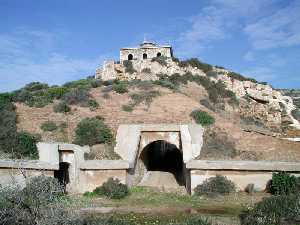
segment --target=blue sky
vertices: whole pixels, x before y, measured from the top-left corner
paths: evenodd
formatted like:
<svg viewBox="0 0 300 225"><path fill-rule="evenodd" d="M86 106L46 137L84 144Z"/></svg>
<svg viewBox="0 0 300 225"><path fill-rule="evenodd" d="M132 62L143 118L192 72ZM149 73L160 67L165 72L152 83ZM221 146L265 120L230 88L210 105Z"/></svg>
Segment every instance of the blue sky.
<svg viewBox="0 0 300 225"><path fill-rule="evenodd" d="M46 82L50 84L61 84L68 81L92 75L97 67L102 64L103 60L112 58L118 60L120 47L134 46L140 43L146 34L147 39L163 44L169 43L173 46L175 56L182 58L198 57L202 61L215 65L219 65L262 81L266 81L278 88L300 88L300 0L250 0L246 1L238 0L187 0L183 1L175 0L153 0L149 1L141 0L120 1L112 0L42 0L0 0L0 92L14 90L21 87L25 84L34 81Z"/></svg>

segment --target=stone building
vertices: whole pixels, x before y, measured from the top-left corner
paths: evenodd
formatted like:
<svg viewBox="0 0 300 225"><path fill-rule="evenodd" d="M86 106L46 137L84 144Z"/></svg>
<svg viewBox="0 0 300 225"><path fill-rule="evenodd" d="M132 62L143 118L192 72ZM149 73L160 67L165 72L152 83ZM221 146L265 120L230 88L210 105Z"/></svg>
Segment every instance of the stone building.
<svg viewBox="0 0 300 225"><path fill-rule="evenodd" d="M137 47L120 48L120 62L122 62L125 60L138 60L151 59L157 57L163 56L169 58L173 56L172 47L169 45L164 45L160 46L155 44L154 42L145 41Z"/></svg>

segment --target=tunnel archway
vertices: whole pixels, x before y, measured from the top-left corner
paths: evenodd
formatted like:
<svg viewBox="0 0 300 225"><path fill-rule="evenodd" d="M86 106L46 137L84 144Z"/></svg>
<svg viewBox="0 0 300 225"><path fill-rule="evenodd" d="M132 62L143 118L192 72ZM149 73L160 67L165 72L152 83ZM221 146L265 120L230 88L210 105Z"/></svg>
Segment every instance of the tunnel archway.
<svg viewBox="0 0 300 225"><path fill-rule="evenodd" d="M140 155L140 158L144 165L147 171L157 171L168 172L173 174L178 184L181 186L185 185L185 182L183 170L184 169L183 156L182 152L178 149L176 145L167 142L163 140L159 140L150 143L143 149Z"/></svg>
<svg viewBox="0 0 300 225"><path fill-rule="evenodd" d="M128 60L133 60L133 55L131 54L128 55Z"/></svg>

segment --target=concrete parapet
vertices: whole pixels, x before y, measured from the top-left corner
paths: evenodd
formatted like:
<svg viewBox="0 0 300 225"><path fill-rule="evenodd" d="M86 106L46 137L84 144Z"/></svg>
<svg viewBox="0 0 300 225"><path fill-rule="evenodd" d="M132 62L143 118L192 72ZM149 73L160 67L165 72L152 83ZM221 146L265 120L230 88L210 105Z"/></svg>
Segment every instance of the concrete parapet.
<svg viewBox="0 0 300 225"><path fill-rule="evenodd" d="M202 170L233 170L256 171L277 171L296 172L300 172L300 163L298 162L292 162L270 161L223 161L203 160L193 160L189 162L186 164L187 169Z"/></svg>
<svg viewBox="0 0 300 225"><path fill-rule="evenodd" d="M43 170L58 170L59 168L59 164L57 163L52 163L44 162L36 160L10 160L6 159L8 160L0 160L0 168L7 168L24 169Z"/></svg>

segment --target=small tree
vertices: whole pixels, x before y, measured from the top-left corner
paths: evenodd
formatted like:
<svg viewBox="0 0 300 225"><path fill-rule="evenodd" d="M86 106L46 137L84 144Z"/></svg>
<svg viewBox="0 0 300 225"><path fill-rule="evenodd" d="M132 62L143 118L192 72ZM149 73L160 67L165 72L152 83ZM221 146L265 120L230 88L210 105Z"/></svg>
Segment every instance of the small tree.
<svg viewBox="0 0 300 225"><path fill-rule="evenodd" d="M111 142L113 137L111 132L109 128L103 123L103 121L96 118L85 118L79 122L75 130L75 139L74 143L81 145L90 145L90 146L101 143L107 143Z"/></svg>

